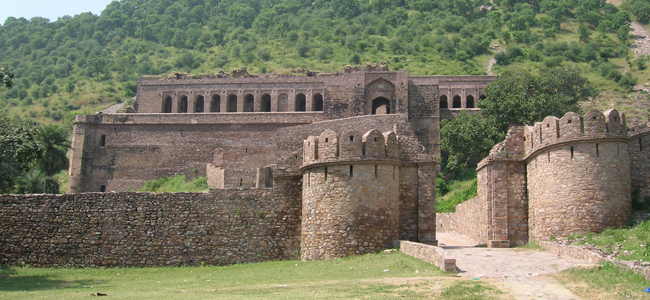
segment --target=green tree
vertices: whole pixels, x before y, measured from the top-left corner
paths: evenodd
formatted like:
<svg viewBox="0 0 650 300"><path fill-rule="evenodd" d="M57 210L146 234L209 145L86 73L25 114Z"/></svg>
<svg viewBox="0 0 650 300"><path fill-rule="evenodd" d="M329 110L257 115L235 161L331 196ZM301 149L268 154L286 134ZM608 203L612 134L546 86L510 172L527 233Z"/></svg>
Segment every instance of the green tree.
<svg viewBox="0 0 650 300"><path fill-rule="evenodd" d="M479 159L486 156L493 145L503 139L504 134L498 131L497 127L491 118L486 118L482 113L470 114L463 110L458 117L450 121L446 120L442 120L440 133L442 150L449 151L449 156L447 162L447 168L450 170L464 169L468 161L472 159Z"/></svg>
<svg viewBox="0 0 650 300"><path fill-rule="evenodd" d="M579 26L578 33L580 41L585 42L587 42L588 41L591 34L591 32L588 27L588 26L584 24L580 24Z"/></svg>
<svg viewBox="0 0 650 300"><path fill-rule="evenodd" d="M36 133L36 140L41 149L40 154L37 159L40 168L45 172L46 176L51 177L58 171L67 168L68 164L68 160L66 154L70 146L69 135L67 129L60 125L48 125L39 127Z"/></svg>
<svg viewBox="0 0 650 300"><path fill-rule="evenodd" d="M38 169L32 169L19 176L16 180L16 192L20 194L48 193L59 193L59 185L57 181L50 177L46 176L42 170Z"/></svg>
<svg viewBox="0 0 650 300"><path fill-rule="evenodd" d="M28 170L32 161L36 158L39 152L40 148L35 139L35 130L33 126L5 116L0 116L0 193L5 193L10 192L14 185L14 181L17 175Z"/></svg>
<svg viewBox="0 0 650 300"><path fill-rule="evenodd" d="M441 145L443 150L449 151L448 169L455 169L463 166L471 159L477 159L486 156L494 144L502 140L510 126L517 125L531 125L535 122L541 121L547 116L555 116L560 117L570 111L579 111L579 103L597 95L596 89L592 87L588 80L582 77L576 68L544 68L536 72L528 70L521 70L511 71L499 76L485 88L484 92L487 97L479 102L480 113L471 115L462 114L454 120L441 122Z"/></svg>
<svg viewBox="0 0 650 300"><path fill-rule="evenodd" d="M15 75L11 72L10 72L7 66L0 66L0 85L3 85L9 88L13 87L13 82L12 80L14 76Z"/></svg>
<svg viewBox="0 0 650 300"><path fill-rule="evenodd" d="M510 125L531 125L547 116L555 116L560 117L570 111L580 111L579 103L597 96L597 91L586 78L580 77L580 71L571 67L557 67L553 68L543 68L536 72L528 70L518 70L507 72L497 77L495 81L489 84L484 91L487 98L478 103L482 115L491 117L501 133L505 134Z"/></svg>

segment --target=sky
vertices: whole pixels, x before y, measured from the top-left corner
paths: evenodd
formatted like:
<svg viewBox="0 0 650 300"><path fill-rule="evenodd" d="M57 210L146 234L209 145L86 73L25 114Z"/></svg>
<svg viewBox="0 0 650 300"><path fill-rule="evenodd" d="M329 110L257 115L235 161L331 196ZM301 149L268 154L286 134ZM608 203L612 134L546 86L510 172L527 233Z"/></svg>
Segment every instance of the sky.
<svg viewBox="0 0 650 300"><path fill-rule="evenodd" d="M18 18L23 17L27 19L38 16L50 19L53 23L59 17L66 15L72 16L89 11L98 16L101 12L112 0L0 0L0 23L4 23L7 18L11 16Z"/></svg>

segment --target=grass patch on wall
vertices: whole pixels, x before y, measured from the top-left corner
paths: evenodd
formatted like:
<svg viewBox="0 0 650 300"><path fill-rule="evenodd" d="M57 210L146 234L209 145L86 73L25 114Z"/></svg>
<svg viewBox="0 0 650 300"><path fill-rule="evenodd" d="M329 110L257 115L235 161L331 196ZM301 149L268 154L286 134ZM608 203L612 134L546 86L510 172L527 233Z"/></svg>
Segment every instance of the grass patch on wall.
<svg viewBox="0 0 650 300"><path fill-rule="evenodd" d="M185 174L184 174L171 177L165 176L156 180L146 181L144 186L137 190L143 192L154 192L158 193L169 192L203 192L209 190L207 183L207 177L199 177L192 181L186 183L186 178Z"/></svg>
<svg viewBox="0 0 650 300"><path fill-rule="evenodd" d="M388 298L427 299L491 299L492 295L503 294L497 287L487 282L475 283L466 278L459 278L443 272L433 265L397 252L379 253L324 261L279 261L216 267L211 266L191 267L84 269L5 267L0 269L0 299L88 299L93 293L106 293L109 298L122 299L283 299L331 299L335 298L346 299L359 298L380 299Z"/></svg>
<svg viewBox="0 0 650 300"><path fill-rule="evenodd" d="M647 299L647 294L645 290L648 286L648 282L642 275L636 274L633 271L620 268L608 262L604 264L600 270L588 270L576 268L570 269L556 275L560 282L563 282L565 286L575 294L583 299L603 300L608 299Z"/></svg>
<svg viewBox="0 0 650 300"><path fill-rule="evenodd" d="M439 213L448 213L455 212L455 206L477 196L477 171L473 168L467 168L461 173L456 175L455 178L446 182L441 178L437 178L437 198L436 211ZM444 184L439 183L442 180Z"/></svg>
<svg viewBox="0 0 650 300"><path fill-rule="evenodd" d="M598 234L588 232L584 235L572 235L567 238L574 241L572 242L577 245L588 243L595 245L605 251L612 253L617 253L616 258L627 260L631 260L650 261L650 247L650 220L639 224L635 227L627 229L611 229L609 228ZM620 247L616 246L620 243Z"/></svg>

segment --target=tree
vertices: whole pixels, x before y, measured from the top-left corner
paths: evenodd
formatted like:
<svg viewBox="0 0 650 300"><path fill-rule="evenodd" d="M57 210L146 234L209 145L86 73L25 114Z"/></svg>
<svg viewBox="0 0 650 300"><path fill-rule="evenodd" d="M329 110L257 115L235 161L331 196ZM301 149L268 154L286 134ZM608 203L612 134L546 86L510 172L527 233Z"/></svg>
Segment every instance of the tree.
<svg viewBox="0 0 650 300"><path fill-rule="evenodd" d="M499 76L483 90L487 98L480 101L478 105L481 109L480 113L472 115L462 114L454 120L441 122L441 144L443 150L449 151L449 158L447 167L452 170L463 166L471 159L481 158L487 155L494 144L502 140L510 126L517 125L531 125L535 122L541 121L547 116L555 116L560 117L570 111L579 111L579 103L597 95L597 91L592 86L587 79L581 77L579 71L574 68L544 68L536 72L525 70L511 71Z"/></svg>
<svg viewBox="0 0 650 300"><path fill-rule="evenodd" d="M0 66L0 85L4 85L9 88L13 87L13 83L12 78L13 80L14 74L10 72L7 66Z"/></svg>
<svg viewBox="0 0 650 300"><path fill-rule="evenodd" d="M505 133L510 125L531 125L547 116L561 116L570 111L580 111L579 103L597 96L597 91L586 78L581 77L579 70L571 67L557 67L553 68L543 68L534 73L529 70L518 70L509 72L497 77L495 81L489 84L484 91L487 98L478 103L482 115L492 117L500 132Z"/></svg>
<svg viewBox="0 0 650 300"><path fill-rule="evenodd" d="M46 176L42 170L38 169L32 169L17 178L16 183L16 192L20 194L48 193L58 193L59 189L59 185L57 181L50 177Z"/></svg>
<svg viewBox="0 0 650 300"><path fill-rule="evenodd" d="M442 150L449 151L449 157L447 161L447 168L451 171L464 168L469 160L474 159L481 158L487 155L492 146L501 140L504 136L497 128L491 118L487 118L481 113L469 115L466 111L462 111L458 117L452 120L442 120L440 133Z"/></svg>
<svg viewBox="0 0 650 300"><path fill-rule="evenodd" d="M36 142L40 145L41 149L39 157L37 159L39 165L44 172L46 176L51 177L58 171L67 168L68 164L68 160L66 155L67 151L70 147L70 143L68 139L68 132L63 126L57 125L48 125L39 127L36 133Z"/></svg>
<svg viewBox="0 0 650 300"><path fill-rule="evenodd" d="M40 150L39 146L35 140L35 129L30 125L8 117L0 116L0 193L5 193L10 192L14 185L14 181L17 175L29 169L31 163L37 156Z"/></svg>

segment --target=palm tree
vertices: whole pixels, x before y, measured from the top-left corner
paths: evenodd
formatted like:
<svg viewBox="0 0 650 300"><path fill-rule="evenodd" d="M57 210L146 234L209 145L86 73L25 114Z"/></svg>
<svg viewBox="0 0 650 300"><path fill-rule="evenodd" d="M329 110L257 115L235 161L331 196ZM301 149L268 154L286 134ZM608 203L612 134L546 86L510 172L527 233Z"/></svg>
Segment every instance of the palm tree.
<svg viewBox="0 0 650 300"><path fill-rule="evenodd" d="M20 176L16 179L16 188L18 193L23 194L45 193L44 188L46 185L48 177L41 170L37 169L33 169L29 171Z"/></svg>
<svg viewBox="0 0 650 300"><path fill-rule="evenodd" d="M68 159L66 155L70 145L68 138L69 135L66 129L60 125L45 125L47 126L42 126L37 130L36 137L37 142L41 148L41 153L38 158L38 162L47 177L51 177L58 171L68 167Z"/></svg>

